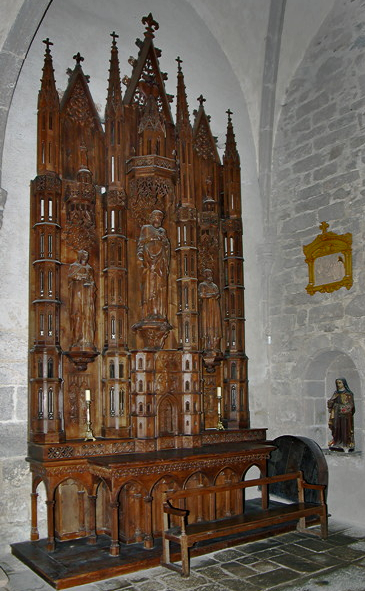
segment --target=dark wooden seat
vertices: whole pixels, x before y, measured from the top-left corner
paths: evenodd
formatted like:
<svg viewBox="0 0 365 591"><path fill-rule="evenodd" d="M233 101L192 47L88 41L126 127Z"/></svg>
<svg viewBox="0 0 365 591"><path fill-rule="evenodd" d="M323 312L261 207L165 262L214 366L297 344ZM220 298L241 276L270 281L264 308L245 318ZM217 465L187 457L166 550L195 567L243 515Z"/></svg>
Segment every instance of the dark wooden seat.
<svg viewBox="0 0 365 591"><path fill-rule="evenodd" d="M320 537L327 538L327 507L325 502L324 485L306 483L303 478L302 472L291 473L241 482L203 488L197 488L164 493L163 508L164 521L162 565L178 572L187 577L190 572L189 547L198 542L215 538L228 536L265 527L272 527L290 521L298 520L297 529L301 531L306 531L306 518L311 517L318 517L320 521ZM244 489L255 486L261 487L262 497L262 510L252 513L244 513L215 520L192 523L188 523L188 510L175 507L171 503L178 501L202 495L210 495ZM296 480L298 488L298 502L293 502L277 507L268 507L268 485L288 480ZM170 561L170 542L180 544L182 567ZM304 502L304 489L318 490L320 499L318 503ZM181 523L177 526L169 527L169 519L171 515L177 516Z"/></svg>

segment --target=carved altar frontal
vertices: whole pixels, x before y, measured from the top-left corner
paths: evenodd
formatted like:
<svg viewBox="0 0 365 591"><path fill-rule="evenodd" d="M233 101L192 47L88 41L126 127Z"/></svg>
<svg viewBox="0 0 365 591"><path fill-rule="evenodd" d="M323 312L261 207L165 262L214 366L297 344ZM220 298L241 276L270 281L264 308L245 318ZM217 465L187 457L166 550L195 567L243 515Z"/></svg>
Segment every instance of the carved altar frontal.
<svg viewBox="0 0 365 591"><path fill-rule="evenodd" d="M255 462L264 473L270 446L265 444L265 429L250 429L244 327L244 280L243 276L240 163L229 109L225 152L221 163L202 95L191 125L181 60L177 59L176 119L171 114L172 97L165 90L166 74L160 71L158 50L153 41L158 25L150 14L142 20L146 28L143 40L137 39L138 57L128 59L133 71L123 79L127 89L122 93L116 32L112 38L105 120L102 124L82 68L83 57L78 53L74 56L76 63L61 101L56 90L50 40L46 39L43 73L38 100L37 177L31 182L29 410L29 459L33 476L31 540L37 541L37 486L43 481L47 489L48 551L54 551L55 541L89 537L92 544L100 533L111 536L111 554L118 554L121 543L143 542L148 549L160 532L159 504L162 489L169 484L172 472L174 486L186 486L186 482L212 483L224 477L242 478L245 470ZM122 474L128 474L139 453L141 480L132 471L129 480L118 481L111 467L116 461ZM181 464L181 457L201 449L201 460ZM161 471L148 470L153 458L160 463ZM170 460L163 461L160 454L170 454ZM228 461L231 446L236 458ZM143 518L136 519L144 505Z"/></svg>

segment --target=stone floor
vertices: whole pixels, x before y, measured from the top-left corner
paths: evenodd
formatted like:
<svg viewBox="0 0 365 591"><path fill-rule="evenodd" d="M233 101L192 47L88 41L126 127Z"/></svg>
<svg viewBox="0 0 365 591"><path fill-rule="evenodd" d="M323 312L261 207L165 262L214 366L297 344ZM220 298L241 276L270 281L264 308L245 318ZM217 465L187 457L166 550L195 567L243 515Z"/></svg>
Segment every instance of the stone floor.
<svg viewBox="0 0 365 591"><path fill-rule="evenodd" d="M339 523L330 523L329 539L324 541L314 536L296 533L287 533L268 539L245 544L231 549L219 551L191 560L192 571L189 578L182 578L179 574L160 567L81 586L70 588L74 591L202 591L261 591L274 589L289 591L316 591L326 587L329 591L365 591L365 531ZM26 567L14 557L8 554L0 557L0 565L9 579L3 582L0 575L0 587L6 591L51 591L51 587Z"/></svg>

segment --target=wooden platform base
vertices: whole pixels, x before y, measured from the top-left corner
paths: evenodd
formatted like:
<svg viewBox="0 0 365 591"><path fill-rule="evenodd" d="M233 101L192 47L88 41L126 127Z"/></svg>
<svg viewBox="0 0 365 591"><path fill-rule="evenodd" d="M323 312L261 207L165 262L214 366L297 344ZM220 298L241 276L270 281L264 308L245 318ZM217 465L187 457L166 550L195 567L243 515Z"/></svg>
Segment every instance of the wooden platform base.
<svg viewBox="0 0 365 591"><path fill-rule="evenodd" d="M55 552L49 553L46 549L46 540L41 540L37 542L23 542L11 544L12 553L39 576L56 589L66 589L71 587L126 574L140 570L159 566L162 553L161 539L155 540L154 548L147 550L143 547L143 543L122 546L119 556L113 556L109 555L110 541L109 536L99 536L96 545L89 545L86 538L82 539L57 543ZM269 528L265 528L226 538L207 541L196 545L191 550L192 557L201 555L247 542L265 538L281 533L295 530L297 524L292 522ZM250 510L255 510L260 506L261 500L255 499L248 502ZM172 560L177 561L180 557L177 550L172 552Z"/></svg>

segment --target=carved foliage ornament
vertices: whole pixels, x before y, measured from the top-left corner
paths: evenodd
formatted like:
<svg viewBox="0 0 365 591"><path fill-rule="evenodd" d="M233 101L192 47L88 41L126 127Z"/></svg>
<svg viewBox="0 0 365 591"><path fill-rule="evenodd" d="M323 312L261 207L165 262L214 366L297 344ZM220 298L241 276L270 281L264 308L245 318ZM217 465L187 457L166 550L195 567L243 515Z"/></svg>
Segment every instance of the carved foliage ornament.
<svg viewBox="0 0 365 591"><path fill-rule="evenodd" d="M75 85L71 96L67 104L66 111L66 115L71 119L75 120L82 125L86 125L90 126L93 122L93 115L83 86L80 80L75 83Z"/></svg>
<svg viewBox="0 0 365 591"><path fill-rule="evenodd" d="M340 235L328 230L329 224L323 221L319 227L322 231L310 244L303 246L303 251L305 255L305 261L308 265L309 278L309 282L306 288L309 295L312 295L316 292L325 293L330 293L344 287L350 289L353 283L352 270L352 233Z"/></svg>
<svg viewBox="0 0 365 591"><path fill-rule="evenodd" d="M148 222L152 210L159 209L166 212L169 203L172 199L174 194L172 182L161 177L151 176L131 180L130 186L130 200L129 198L130 211L133 217L141 227Z"/></svg>

